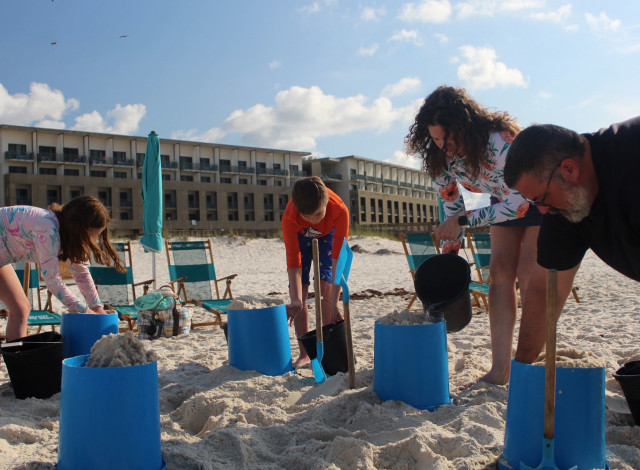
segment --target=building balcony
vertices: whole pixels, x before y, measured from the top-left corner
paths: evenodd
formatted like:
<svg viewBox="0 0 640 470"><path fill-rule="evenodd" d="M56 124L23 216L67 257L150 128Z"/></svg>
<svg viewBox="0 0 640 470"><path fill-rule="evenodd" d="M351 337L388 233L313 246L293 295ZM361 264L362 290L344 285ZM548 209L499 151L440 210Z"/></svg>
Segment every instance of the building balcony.
<svg viewBox="0 0 640 470"><path fill-rule="evenodd" d="M307 176L307 172L303 170L295 170L291 169L290 172L291 177L298 178L306 177Z"/></svg>
<svg viewBox="0 0 640 470"><path fill-rule="evenodd" d="M34 159L34 153L22 154L15 152L6 151L5 154L5 160L23 160L33 161Z"/></svg>
<svg viewBox="0 0 640 470"><path fill-rule="evenodd" d="M109 166L113 165L113 160L112 158L102 157L90 157L89 161L90 165L94 165L94 166L98 165L103 166Z"/></svg>
<svg viewBox="0 0 640 470"><path fill-rule="evenodd" d="M82 156L74 154L63 154L63 158L62 159L64 163L72 163L85 164L86 162L86 156Z"/></svg>
<svg viewBox="0 0 640 470"><path fill-rule="evenodd" d="M178 167L178 163L176 162L161 162L161 168L164 169L177 169Z"/></svg>
<svg viewBox="0 0 640 470"><path fill-rule="evenodd" d="M400 182L399 185L400 186L404 188L412 188L412 184L410 183L404 182Z"/></svg>
<svg viewBox="0 0 640 470"><path fill-rule="evenodd" d="M37 158L38 162L54 162L61 161L57 158L57 154L42 153L38 153Z"/></svg>
<svg viewBox="0 0 640 470"><path fill-rule="evenodd" d="M269 168L257 168L255 172L259 175L272 176L283 176L283 177L288 175L288 170Z"/></svg>
<svg viewBox="0 0 640 470"><path fill-rule="evenodd" d="M114 161L114 164L118 166L133 166L134 164L134 160L132 159L120 159L122 160L118 160Z"/></svg>
<svg viewBox="0 0 640 470"><path fill-rule="evenodd" d="M326 174L322 174L321 177L324 180L337 180L341 181L342 179L342 175L338 173L324 173Z"/></svg>
<svg viewBox="0 0 640 470"><path fill-rule="evenodd" d="M128 208L133 206L131 205L133 205L131 200L120 200L119 203L121 208Z"/></svg>

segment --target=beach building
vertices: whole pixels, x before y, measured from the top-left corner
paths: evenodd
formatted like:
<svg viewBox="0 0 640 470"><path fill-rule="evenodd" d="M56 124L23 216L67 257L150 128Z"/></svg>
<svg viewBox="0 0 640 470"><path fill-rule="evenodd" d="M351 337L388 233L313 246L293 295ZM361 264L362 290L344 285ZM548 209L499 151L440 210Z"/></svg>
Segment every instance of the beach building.
<svg viewBox="0 0 640 470"><path fill-rule="evenodd" d="M311 175L321 176L327 185L341 196L351 211L352 224L391 226L432 224L437 221L437 199L428 175L418 170L355 156L315 159L305 152L170 139L160 137L160 146L164 199L164 229L167 234L243 232L266 233L279 231L282 214L289 199L291 186L299 178ZM136 237L141 235L143 205L141 195L142 171L147 137L7 125L0 125L0 206L27 204L45 208L53 202L64 203L80 195L94 195L111 211L113 232L117 236Z"/></svg>

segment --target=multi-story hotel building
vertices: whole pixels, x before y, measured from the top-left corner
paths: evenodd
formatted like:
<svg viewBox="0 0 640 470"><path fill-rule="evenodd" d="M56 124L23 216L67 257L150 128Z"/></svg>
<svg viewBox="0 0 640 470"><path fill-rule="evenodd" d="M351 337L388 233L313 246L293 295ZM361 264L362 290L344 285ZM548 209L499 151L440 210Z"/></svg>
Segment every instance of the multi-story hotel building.
<svg viewBox="0 0 640 470"><path fill-rule="evenodd" d="M281 216L289 199L291 186L298 178L311 175L321 176L327 185L341 196L351 211L352 224L381 225L421 224L437 221L437 200L427 175L417 170L354 156L338 158L309 159L306 152L167 139L160 137L160 146L164 200L163 208L165 233L172 234L190 231L204 233L226 231L263 233L279 231ZM96 196L111 212L113 233L118 236L139 236L142 230L141 176L147 137L5 125L0 125L0 206L22 204L46 207L53 202L64 203L77 196L86 194Z"/></svg>

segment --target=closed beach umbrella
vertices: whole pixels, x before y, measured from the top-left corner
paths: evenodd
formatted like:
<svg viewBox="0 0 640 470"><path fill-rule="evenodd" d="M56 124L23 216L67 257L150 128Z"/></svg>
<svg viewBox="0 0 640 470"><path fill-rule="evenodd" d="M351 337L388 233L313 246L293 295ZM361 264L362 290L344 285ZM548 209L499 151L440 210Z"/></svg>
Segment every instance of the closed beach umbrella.
<svg viewBox="0 0 640 470"><path fill-rule="evenodd" d="M159 137L153 130L148 136L145 156L143 164L142 179L143 221L143 236L140 241L146 251L150 251L154 253L153 258L153 275L155 279L155 253L162 251L162 201L163 195Z"/></svg>

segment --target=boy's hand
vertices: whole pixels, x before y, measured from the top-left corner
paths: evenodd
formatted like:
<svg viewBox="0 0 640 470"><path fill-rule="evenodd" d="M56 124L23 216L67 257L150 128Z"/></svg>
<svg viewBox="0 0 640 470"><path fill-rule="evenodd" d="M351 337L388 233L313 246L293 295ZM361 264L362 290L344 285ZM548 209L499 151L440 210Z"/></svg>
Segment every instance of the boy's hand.
<svg viewBox="0 0 640 470"><path fill-rule="evenodd" d="M287 317L289 321L289 326L293 325L294 318L299 314L302 309L304 305L301 300L294 300L290 302L292 303L286 305L286 309Z"/></svg>

